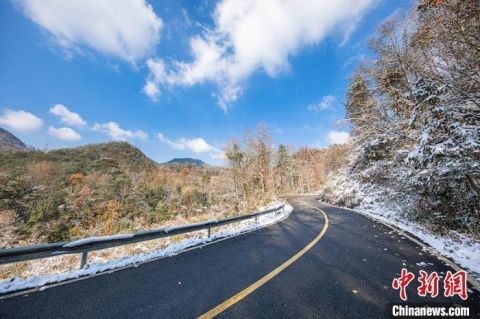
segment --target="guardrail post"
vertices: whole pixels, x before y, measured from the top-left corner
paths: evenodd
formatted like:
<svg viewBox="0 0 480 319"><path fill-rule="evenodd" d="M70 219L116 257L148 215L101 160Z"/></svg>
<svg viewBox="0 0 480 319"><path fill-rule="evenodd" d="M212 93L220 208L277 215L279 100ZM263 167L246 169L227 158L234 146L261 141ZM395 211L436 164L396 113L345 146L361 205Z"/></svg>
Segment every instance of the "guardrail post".
<svg viewBox="0 0 480 319"><path fill-rule="evenodd" d="M83 269L85 266L87 262L88 254L88 252L86 251L84 252L82 252L81 260L80 269Z"/></svg>
<svg viewBox="0 0 480 319"><path fill-rule="evenodd" d="M208 227L208 238L210 238L211 234L211 229L212 228Z"/></svg>

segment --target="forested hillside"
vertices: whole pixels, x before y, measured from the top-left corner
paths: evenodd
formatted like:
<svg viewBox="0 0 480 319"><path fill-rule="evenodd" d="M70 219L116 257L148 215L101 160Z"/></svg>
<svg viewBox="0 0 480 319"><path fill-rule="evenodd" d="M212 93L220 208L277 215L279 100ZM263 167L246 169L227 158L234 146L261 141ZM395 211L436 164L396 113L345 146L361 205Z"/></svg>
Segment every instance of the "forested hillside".
<svg viewBox="0 0 480 319"><path fill-rule="evenodd" d="M114 142L48 151L35 150L0 153L0 226L3 233L1 245L7 247L42 242L69 240L98 235L108 235L158 227L175 218L178 223L207 218L227 216L251 211L280 195L314 191L322 185L329 171L341 166L346 147L338 146L323 150L305 148L297 149L281 145L274 151L265 125L260 125L257 133L248 135L243 143L233 142L227 149L227 167L215 167L193 159L178 159L159 165L145 156L140 150L125 142Z"/></svg>
<svg viewBox="0 0 480 319"><path fill-rule="evenodd" d="M264 124L260 124L255 135L247 134L243 141L233 140L226 146L226 157L234 191L232 199L240 207L258 198L270 198L275 195L311 193L315 192L325 183L328 173L336 170L344 165L348 146L340 145L335 145L323 149L304 147L297 148L281 144L274 148L270 137Z"/></svg>
<svg viewBox="0 0 480 319"><path fill-rule="evenodd" d="M352 127L352 148L349 154L349 161L340 174L332 174L332 181L321 191L324 199L341 205L394 213L427 226L436 232L445 233L455 230L478 237L480 232L480 2L473 0L424 0L406 16L397 16L385 22L371 40L371 47L377 58L361 64L351 78L347 96L346 113Z"/></svg>
<svg viewBox="0 0 480 319"><path fill-rule="evenodd" d="M189 214L194 205L197 210L215 204L216 199L208 196L205 185L210 182L210 177L219 173L215 170L203 169L192 171L187 167L179 170L167 167L160 167L136 148L125 142L111 142L112 143L86 145L82 147L49 151L9 152L0 155L0 200L2 236L2 245L13 245L23 242L34 242L57 241L96 235L104 235L141 229L170 218L177 214Z"/></svg>

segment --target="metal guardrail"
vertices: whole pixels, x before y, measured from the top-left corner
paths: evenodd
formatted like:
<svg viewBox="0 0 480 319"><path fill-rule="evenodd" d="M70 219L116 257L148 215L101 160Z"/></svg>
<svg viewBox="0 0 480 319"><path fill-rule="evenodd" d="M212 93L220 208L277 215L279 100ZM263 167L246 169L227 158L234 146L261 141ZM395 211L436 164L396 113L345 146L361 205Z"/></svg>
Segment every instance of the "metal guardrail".
<svg viewBox="0 0 480 319"><path fill-rule="evenodd" d="M191 232L201 230L208 230L208 237L211 237L211 228L255 218L258 223L258 217L262 215L277 212L284 208L284 204L279 206L255 213L219 220L212 220L204 222L192 224L162 228L154 230L142 231L130 234L124 234L109 236L87 238L74 241L43 244L5 249L0 249L0 265L17 262L52 257L68 254L82 254L80 268L84 268L87 262L88 252L119 246L162 238Z"/></svg>

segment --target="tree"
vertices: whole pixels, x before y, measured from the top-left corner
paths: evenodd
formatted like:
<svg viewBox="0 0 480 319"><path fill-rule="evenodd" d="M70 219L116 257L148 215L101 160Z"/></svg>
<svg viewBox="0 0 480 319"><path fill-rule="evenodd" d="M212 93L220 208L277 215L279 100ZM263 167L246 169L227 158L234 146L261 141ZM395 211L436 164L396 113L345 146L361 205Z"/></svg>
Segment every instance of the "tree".
<svg viewBox="0 0 480 319"><path fill-rule="evenodd" d="M271 159L272 153L271 142L271 138L267 131L266 123L262 123L257 126L257 134L256 138L253 143L256 159L256 164L260 177L259 177L263 194L267 194L270 190L269 183L269 178L271 175Z"/></svg>
<svg viewBox="0 0 480 319"><path fill-rule="evenodd" d="M241 148L240 144L236 141L232 140L226 148L225 155L227 159L227 163L230 168L230 172L232 176L233 180L237 203L239 202L242 195L246 201L247 195L243 185L244 185L244 175L242 172L244 161L245 156L244 152Z"/></svg>
<svg viewBox="0 0 480 319"><path fill-rule="evenodd" d="M279 144L276 154L277 159L276 164L276 169L274 175L278 175L277 182L278 180L279 185L278 185L281 192L285 192L287 185L287 175L289 171L290 167L290 156L287 147L283 144Z"/></svg>

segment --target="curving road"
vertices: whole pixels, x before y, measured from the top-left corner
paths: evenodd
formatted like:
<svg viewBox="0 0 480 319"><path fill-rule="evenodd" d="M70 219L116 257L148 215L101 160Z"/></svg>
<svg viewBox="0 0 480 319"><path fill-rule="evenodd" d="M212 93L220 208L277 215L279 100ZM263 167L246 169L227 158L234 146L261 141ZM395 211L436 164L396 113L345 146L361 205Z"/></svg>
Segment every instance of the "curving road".
<svg viewBox="0 0 480 319"><path fill-rule="evenodd" d="M165 258L115 272L60 285L44 290L0 300L0 318L189 318L216 315L220 318L378 318L391 317L391 303L401 303L398 292L390 287L392 281L404 266L418 276L419 270L436 271L442 275L451 268L435 257L422 250L418 245L381 224L353 212L319 204L314 197L298 197L290 200L294 210L290 217L270 227L188 251L171 258ZM470 306L471 317L480 317L480 294L473 290L467 299L438 297L434 299L417 297L415 281L406 290L411 303L445 303ZM423 262L427 266L417 266Z"/></svg>

